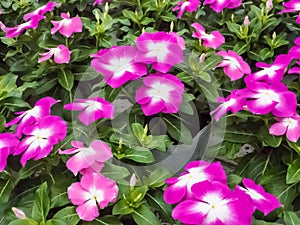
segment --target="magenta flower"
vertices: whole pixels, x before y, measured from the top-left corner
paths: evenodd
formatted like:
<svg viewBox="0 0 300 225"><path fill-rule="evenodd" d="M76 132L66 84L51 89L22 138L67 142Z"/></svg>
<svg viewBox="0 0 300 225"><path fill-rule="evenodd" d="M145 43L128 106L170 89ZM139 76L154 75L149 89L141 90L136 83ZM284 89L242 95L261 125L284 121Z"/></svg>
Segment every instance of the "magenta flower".
<svg viewBox="0 0 300 225"><path fill-rule="evenodd" d="M59 154L76 154L67 161L66 165L69 170L76 176L79 172L83 174L89 172L94 172L99 173L103 167L105 162L113 157L110 147L106 143L99 140L96 140L91 143L89 147L84 147L84 143L77 141L73 141L71 145L75 148L68 149L64 151L59 150Z"/></svg>
<svg viewBox="0 0 300 225"><path fill-rule="evenodd" d="M51 11L53 11L55 7L60 7L61 5L60 3L56 3L56 2L51 1L49 2L45 5L41 7L38 8L32 12L28 13L23 16L23 19L26 21L37 15L44 16L45 13Z"/></svg>
<svg viewBox="0 0 300 225"><path fill-rule="evenodd" d="M236 113L239 111L243 110L246 103L247 102L245 97L242 96L244 95L239 94L239 90L233 90L231 94L226 98L220 97L217 98L217 102L219 102L221 103L217 108L210 112L210 115L215 114L215 116L214 117L217 122L220 118L220 117L227 113L227 112L231 110L232 113Z"/></svg>
<svg viewBox="0 0 300 225"><path fill-rule="evenodd" d="M203 5L209 5L211 9L217 12L221 12L224 8L231 8L229 9L235 8L240 6L242 2L241 0L225 0L221 1L217 0L204 0Z"/></svg>
<svg viewBox="0 0 300 225"><path fill-rule="evenodd" d="M58 47L54 48L47 48L48 52L42 53L40 54L41 58L38 61L38 63L40 63L44 61L49 60L53 55L54 57L54 61L58 64L68 63L70 62L70 58L71 52L66 46L62 45L58 45Z"/></svg>
<svg viewBox="0 0 300 225"><path fill-rule="evenodd" d="M28 21L24 23L20 24L15 27L6 27L2 22L1 24L1 28L6 34L5 38L12 38L18 36L25 30L30 29L34 29L38 27L38 24L40 20L44 19L44 16L43 16L38 15L34 16Z"/></svg>
<svg viewBox="0 0 300 225"><path fill-rule="evenodd" d="M173 8L172 11L176 11L179 10L178 17L179 18L181 18L183 13L186 11L189 12L193 12L197 11L198 6L200 5L200 1L198 0L188 0L184 2L182 1L178 2L178 5Z"/></svg>
<svg viewBox="0 0 300 225"><path fill-rule="evenodd" d="M20 137L22 136L22 132L25 127L30 125L46 116L50 115L50 107L60 101L58 101L50 97L44 97L37 101L35 105L32 109L26 111L16 112L17 115L20 115L11 121L5 124L5 127L8 127L18 123L18 125L15 131L16 136Z"/></svg>
<svg viewBox="0 0 300 225"><path fill-rule="evenodd" d="M116 46L109 49L101 50L96 54L90 55L95 58L92 60L91 65L97 72L102 73L104 77L104 81L113 88L117 88L121 86L130 80L134 80L146 74L147 74L147 69L146 65L138 62L136 62L136 55L138 51L137 47L131 46Z"/></svg>
<svg viewBox="0 0 300 225"><path fill-rule="evenodd" d="M184 199L189 198L193 198L192 191L192 186L197 183L201 183L205 181L218 181L226 184L226 175L220 163L221 162L209 163L201 160L199 161L193 161L185 166L186 171L181 174L178 178L176 177L170 178L165 181L169 185L166 189L164 193L164 199L168 204L172 204L177 203Z"/></svg>
<svg viewBox="0 0 300 225"><path fill-rule="evenodd" d="M236 52L229 50L228 52L224 51L220 51L216 54L223 57L223 61L215 67L224 67L224 72L231 80L232 81L237 80L243 77L245 73L246 74L250 74L251 72L250 66L244 61L242 57L237 54Z"/></svg>
<svg viewBox="0 0 300 225"><path fill-rule="evenodd" d="M75 102L64 105L64 109L68 110L79 111L83 111L78 115L79 120L87 126L91 124L92 122L96 121L101 118L111 118L112 120L114 113L114 109L112 104L104 99L99 97L93 97L95 98L81 99L74 99L78 102Z"/></svg>
<svg viewBox="0 0 300 225"><path fill-rule="evenodd" d="M59 33L67 37L69 37L74 33L78 32L82 32L82 22L80 18L81 17L75 16L77 17L70 18L70 15L66 13L61 13L61 17L64 18L60 21L51 21L51 22L54 26L51 31L51 34L55 34L58 30L59 32Z"/></svg>
<svg viewBox="0 0 300 225"><path fill-rule="evenodd" d="M289 117L275 118L278 122L274 124L270 127L269 133L273 135L280 136L286 133L286 138L292 142L297 142L300 136L300 117L296 112L295 114Z"/></svg>
<svg viewBox="0 0 300 225"><path fill-rule="evenodd" d="M255 82L247 84L248 87L240 91L240 94L247 98L254 99L247 101L247 107L252 113L257 114L267 114L271 112L274 115L280 117L284 117L288 116L293 115L296 110L297 105L297 101L296 96L293 92L288 91L286 86L284 84L277 82L270 85L265 83Z"/></svg>
<svg viewBox="0 0 300 225"><path fill-rule="evenodd" d="M192 36L199 39L199 40L203 40L203 46L208 47L212 47L210 48L216 49L225 42L225 38L223 36L219 31L214 31L210 33L212 34L208 34L205 32L205 28L200 24L196 22L190 25L196 29L196 31L195 33L194 31Z"/></svg>
<svg viewBox="0 0 300 225"><path fill-rule="evenodd" d="M178 38L174 37L174 34L170 34L165 32L159 32L153 33L145 32L136 39L136 45L139 50L136 57L137 61L148 64L152 64L152 67L156 70L160 72L165 73L169 71L173 65L183 62L183 58L182 43L178 43Z"/></svg>
<svg viewBox="0 0 300 225"><path fill-rule="evenodd" d="M294 46L290 49L288 53L292 58L296 59L300 59L300 37L299 37L295 39L294 42L296 46ZM299 3L300 5L300 2Z"/></svg>
<svg viewBox="0 0 300 225"><path fill-rule="evenodd" d="M38 160L45 157L50 154L52 150L54 145L65 138L67 131L67 126L65 121L60 118L56 116L50 116L46 116L42 118L36 123L30 126L24 128L23 132L26 136L15 150L12 155L18 155L23 153L20 161L22 166L26 165L27 161L31 159Z"/></svg>
<svg viewBox="0 0 300 225"><path fill-rule="evenodd" d="M280 82L282 79L286 70L292 59L289 55L283 54L279 54L276 58L273 63L274 64L267 64L263 62L258 62L257 61L256 66L263 69L247 76L246 78L246 82L261 81L270 83L275 82Z"/></svg>
<svg viewBox="0 0 300 225"><path fill-rule="evenodd" d="M173 32L169 32L168 34L175 38L176 38L178 44L183 51L185 48L185 43L184 39L177 34L178 33Z"/></svg>
<svg viewBox="0 0 300 225"><path fill-rule="evenodd" d="M272 211L277 208L281 207L281 205L277 198L273 195L269 193L265 192L265 191L261 185L257 185L253 180L246 178L243 179L243 184L245 188L238 186L237 185L237 189L245 192L252 200L254 207L264 213L264 215L267 215Z"/></svg>
<svg viewBox="0 0 300 225"><path fill-rule="evenodd" d="M102 5L102 0L94 0L93 5L94 7L96 4L101 5Z"/></svg>
<svg viewBox="0 0 300 225"><path fill-rule="evenodd" d="M143 86L137 90L135 98L138 103L140 104L145 115L148 116L155 114L159 112L168 113L174 113L178 112L180 106L182 101L182 95L184 90L184 86L182 82L175 76L171 74L165 74L157 73L155 74L150 74L143 79L144 86Z"/></svg>
<svg viewBox="0 0 300 225"><path fill-rule="evenodd" d="M300 11L300 4L299 0L291 0L288 2L283 2L283 6L286 8L284 9L277 14L281 14L289 12L295 12Z"/></svg>
<svg viewBox="0 0 300 225"><path fill-rule="evenodd" d="M288 72L288 74L299 74L300 76L300 67L294 67L290 68L290 70ZM300 66L300 62L296 62L297 65Z"/></svg>
<svg viewBox="0 0 300 225"><path fill-rule="evenodd" d="M227 186L219 182L215 182L203 181L205 182L198 183L192 186L192 192L195 198L190 200L185 200L177 205L174 209L172 213L173 218L176 219L185 224L226 225L251 225L254 208L249 197L242 191L238 190L231 191Z"/></svg>
<svg viewBox="0 0 300 225"><path fill-rule="evenodd" d="M0 135L0 172L4 170L7 164L7 159L9 155L10 154L14 152L16 146L17 147L19 143L19 141L15 135L10 133L3 133L1 134Z"/></svg>
<svg viewBox="0 0 300 225"><path fill-rule="evenodd" d="M68 196L71 201L74 205L78 205L76 211L80 219L87 221L91 221L98 217L99 213L97 203L99 203L100 209L104 209L108 204L110 202L114 202L118 195L118 187L114 181L107 178L100 174L94 173L88 173L83 175L80 182L73 183L68 189Z"/></svg>

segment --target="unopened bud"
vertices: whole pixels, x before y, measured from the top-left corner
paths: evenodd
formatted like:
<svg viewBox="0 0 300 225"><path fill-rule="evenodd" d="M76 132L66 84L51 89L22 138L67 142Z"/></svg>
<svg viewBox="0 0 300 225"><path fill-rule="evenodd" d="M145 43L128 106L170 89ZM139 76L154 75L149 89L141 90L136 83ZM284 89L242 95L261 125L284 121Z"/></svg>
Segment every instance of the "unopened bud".
<svg viewBox="0 0 300 225"><path fill-rule="evenodd" d="M272 33L272 38L275 39L276 39L277 36L275 30L273 34Z"/></svg>
<svg viewBox="0 0 300 225"><path fill-rule="evenodd" d="M199 62L203 62L204 61L206 57L206 53L202 53L199 58Z"/></svg>
<svg viewBox="0 0 300 225"><path fill-rule="evenodd" d="M99 11L95 11L95 17L98 23L100 20L100 16L98 12Z"/></svg>
<svg viewBox="0 0 300 225"><path fill-rule="evenodd" d="M249 18L247 15L244 19L244 26L247 27L248 27L250 23Z"/></svg>
<svg viewBox="0 0 300 225"><path fill-rule="evenodd" d="M12 207L12 210L17 218L20 219L25 219L26 217L26 216L23 210L20 209L15 207Z"/></svg>
<svg viewBox="0 0 300 225"><path fill-rule="evenodd" d="M130 187L133 188L136 184L137 179L135 174L132 174L131 178L130 179Z"/></svg>
<svg viewBox="0 0 300 225"><path fill-rule="evenodd" d="M231 17L231 21L234 22L234 14L232 14Z"/></svg>
<svg viewBox="0 0 300 225"><path fill-rule="evenodd" d="M107 1L105 4L105 8L104 9L107 14L109 10L109 5Z"/></svg>
<svg viewBox="0 0 300 225"><path fill-rule="evenodd" d="M266 8L267 10L271 10L273 8L273 4L272 0L267 0L266 4Z"/></svg>
<svg viewBox="0 0 300 225"><path fill-rule="evenodd" d="M145 33L145 28L143 26L142 30L142 34Z"/></svg>
<svg viewBox="0 0 300 225"><path fill-rule="evenodd" d="M170 25L170 32L173 32L174 26L174 22L172 21Z"/></svg>

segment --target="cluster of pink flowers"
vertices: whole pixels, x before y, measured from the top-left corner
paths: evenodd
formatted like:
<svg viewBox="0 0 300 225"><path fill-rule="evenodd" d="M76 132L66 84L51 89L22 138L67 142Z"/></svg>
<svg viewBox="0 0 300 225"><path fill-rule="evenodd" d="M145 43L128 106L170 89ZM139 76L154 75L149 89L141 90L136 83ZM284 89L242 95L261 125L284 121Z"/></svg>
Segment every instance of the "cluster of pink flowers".
<svg viewBox="0 0 300 225"><path fill-rule="evenodd" d="M22 166L26 165L27 161L31 159L38 160L45 157L51 153L54 145L65 138L67 131L67 124L60 117L51 115L50 110L51 106L60 101L58 101L50 97L45 97L36 102L35 106L29 110L15 113L19 116L14 119L4 126L9 127L16 124L15 133L6 133L0 134L0 171L4 170L7 163L7 159L9 155L14 155L14 156L22 154L20 162Z"/></svg>
<svg viewBox="0 0 300 225"><path fill-rule="evenodd" d="M118 187L115 181L105 177L100 173L106 161L113 157L110 147L105 142L98 140L96 140L91 143L89 147L85 147L83 143L78 141L73 141L72 144L73 148L65 150L59 150L59 154L75 154L70 158L69 158L66 165L69 170L76 176L79 172L82 176L80 182L73 183L68 189L68 196L72 203L77 206L76 211L80 218L81 219L87 221L92 221L99 216L98 204L102 210L107 206L109 202L114 202L118 195Z"/></svg>
<svg viewBox="0 0 300 225"><path fill-rule="evenodd" d="M224 73L229 76L231 80L236 80L242 78L244 74L248 74L244 79L246 86L245 88L238 90L233 90L231 94L225 98L220 97L216 100L222 104L210 113L215 115L215 119L218 121L220 117L230 110L235 113L241 110L247 110L253 113L262 115L272 113L277 122L270 127L269 134L280 136L286 133L287 139L293 142L297 142L300 136L300 131L299 127L300 123L299 116L296 111L297 105L297 99L295 93L289 91L287 87L282 81L284 75L289 65L293 59L299 60L299 38L295 40L296 46L292 47L288 54L281 54L277 56L272 64L267 64L263 62L257 62L256 67L261 69L252 73L248 64L239 56L235 52L231 51L226 52L222 51L218 52L224 59L217 67L224 67ZM289 70L289 73L299 73L299 67L294 67Z"/></svg>
<svg viewBox="0 0 300 225"><path fill-rule="evenodd" d="M153 69L159 72L155 74L149 74L144 80L144 85L136 93L136 101L140 104L145 115L152 115L160 112L169 113L173 113L177 112L181 104L182 98L182 94L184 89L183 84L176 76L166 73L171 69L173 65L183 62L183 50L185 46L184 40L174 32L167 33L165 32L159 32L153 33L145 32L136 39L136 46L115 46L109 49L100 50L97 54L90 55L94 58L90 64L95 70L104 75L104 81L113 88L119 88L127 82L135 80L140 78L148 73L146 65L151 64Z"/></svg>
<svg viewBox="0 0 300 225"><path fill-rule="evenodd" d="M209 5L211 9L217 12L221 12L224 8L228 8L230 9L235 8L240 6L242 2L241 0L226 0L222 1L214 0L204 0L203 5ZM196 12L200 4L200 1L198 0L187 0L185 1L179 1L177 5L171 10L174 11L178 11L179 9L178 18L181 18L183 13L186 11L189 12Z"/></svg>
<svg viewBox="0 0 300 225"><path fill-rule="evenodd" d="M169 178L165 182L169 185L164 192L164 199L169 204L177 204L172 213L173 218L185 224L195 225L199 224L212 225L239 225L237 224L250 225L252 222L252 216L255 210L259 210L266 215L281 205L277 198L271 194L266 192L261 185L257 185L251 179L245 178L242 180L243 186L236 186L234 190L230 190L227 184L225 172L219 162L211 163L202 160L192 162L186 165L185 171L178 177Z"/></svg>

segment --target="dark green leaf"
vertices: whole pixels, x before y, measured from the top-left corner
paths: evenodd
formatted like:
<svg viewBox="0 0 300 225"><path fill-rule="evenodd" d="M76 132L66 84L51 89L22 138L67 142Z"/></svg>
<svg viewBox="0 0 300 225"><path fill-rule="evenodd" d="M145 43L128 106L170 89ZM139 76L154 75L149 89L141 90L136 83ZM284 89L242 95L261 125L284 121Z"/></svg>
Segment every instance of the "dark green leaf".
<svg viewBox="0 0 300 225"><path fill-rule="evenodd" d="M36 191L35 200L33 205L32 214L32 218L37 221L42 222L42 221L45 222L50 208L50 200L47 191L47 182L44 182Z"/></svg>
<svg viewBox="0 0 300 225"><path fill-rule="evenodd" d="M133 218L138 225L161 225L161 223L152 211L147 206L143 205L142 204L139 208L134 211L132 215L133 217Z"/></svg>
<svg viewBox="0 0 300 225"><path fill-rule="evenodd" d="M300 157L298 157L295 161L291 162L293 163L289 165L288 168L286 180L286 183L289 184L296 183L300 181Z"/></svg>

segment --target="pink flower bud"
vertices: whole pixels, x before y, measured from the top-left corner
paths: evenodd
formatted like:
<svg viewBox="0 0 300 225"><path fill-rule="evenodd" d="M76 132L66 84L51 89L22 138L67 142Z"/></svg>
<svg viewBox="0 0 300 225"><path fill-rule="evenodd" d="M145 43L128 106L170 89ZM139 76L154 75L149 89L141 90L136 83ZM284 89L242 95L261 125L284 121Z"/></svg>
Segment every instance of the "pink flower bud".
<svg viewBox="0 0 300 225"><path fill-rule="evenodd" d="M266 4L266 8L267 10L271 10L273 6L273 4L272 0L267 0Z"/></svg>
<svg viewBox="0 0 300 225"><path fill-rule="evenodd" d="M205 61L206 55L206 53L202 53L199 58L199 62L201 62Z"/></svg>
<svg viewBox="0 0 300 225"><path fill-rule="evenodd" d="M247 27L248 27L250 23L249 18L247 15L244 19L244 26Z"/></svg>
<svg viewBox="0 0 300 225"><path fill-rule="evenodd" d="M20 219L25 219L26 217L26 216L23 210L20 209L15 207L12 207L12 210L17 218Z"/></svg>
<svg viewBox="0 0 300 225"><path fill-rule="evenodd" d="M137 179L135 174L132 174L132 175L130 179L130 187L134 187L136 184Z"/></svg>

